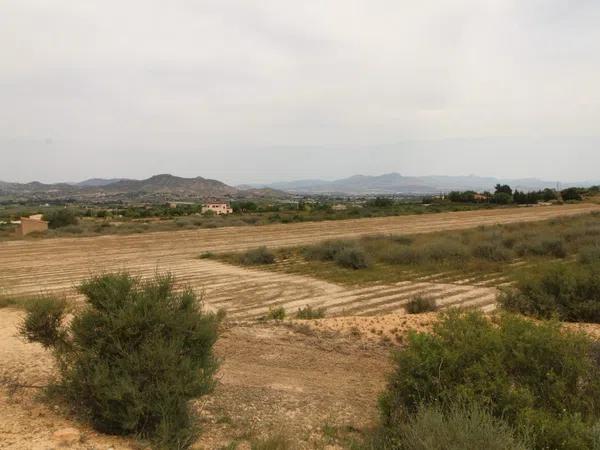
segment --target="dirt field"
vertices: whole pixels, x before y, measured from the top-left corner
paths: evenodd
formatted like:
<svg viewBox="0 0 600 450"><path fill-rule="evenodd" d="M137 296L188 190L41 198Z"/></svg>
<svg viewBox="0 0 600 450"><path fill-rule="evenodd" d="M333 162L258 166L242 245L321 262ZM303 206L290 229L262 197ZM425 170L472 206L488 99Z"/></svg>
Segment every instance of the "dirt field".
<svg viewBox="0 0 600 450"><path fill-rule="evenodd" d="M450 304L473 301L485 306L492 304L495 293L493 289L479 286L472 289L456 283L434 283L423 280L417 284L404 282L359 289L315 280L307 277L238 268L212 261L196 258L204 251L220 252L241 250L262 245L273 247L299 245L334 237L346 237L377 233L409 234L513 222L539 220L600 210L598 205L579 204L562 206L504 209L328 222L203 230L143 234L131 236L107 236L91 238L70 238L0 242L0 292L17 295L34 295L43 292L56 292L74 296L73 286L89 274L112 270L127 270L148 276L157 271L172 271L178 280L206 293L206 305L226 309L230 318L254 317L263 314L271 306L283 306L291 310L306 304L326 305L332 314L376 314L400 310L404 302L417 292L441 298Z"/></svg>

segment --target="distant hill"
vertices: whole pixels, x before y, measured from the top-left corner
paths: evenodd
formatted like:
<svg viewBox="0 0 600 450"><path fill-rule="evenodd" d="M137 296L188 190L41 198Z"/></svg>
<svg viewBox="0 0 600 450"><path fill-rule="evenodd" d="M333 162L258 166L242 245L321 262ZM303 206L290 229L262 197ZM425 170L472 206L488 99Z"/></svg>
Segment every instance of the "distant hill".
<svg viewBox="0 0 600 450"><path fill-rule="evenodd" d="M80 187L95 187L104 186L115 183L120 181L127 180L123 178L101 179L103 178L92 178L74 184Z"/></svg>
<svg viewBox="0 0 600 450"><path fill-rule="evenodd" d="M380 194L429 194L454 190L472 190L479 191L492 190L496 184L507 184L516 189L527 191L556 187L556 182L540 180L535 178L517 179L502 179L491 177L481 177L473 175L467 176L404 176L398 173L390 173L377 176L356 175L346 178L331 181L317 180L302 180L286 182L279 182L258 186L276 188L287 192L301 194L334 194L357 195ZM572 183L562 185L563 187L574 186L588 186L594 184L590 182Z"/></svg>
<svg viewBox="0 0 600 450"><path fill-rule="evenodd" d="M0 196L18 199L51 200L64 199L103 201L152 201L220 199L243 198L276 197L288 197L286 193L269 188L257 188L241 189L230 186L218 180L207 179L202 177L188 178L179 177L167 174L159 174L143 180L123 179L92 179L74 184L61 183L53 184L46 184L35 182L21 184L0 182Z"/></svg>

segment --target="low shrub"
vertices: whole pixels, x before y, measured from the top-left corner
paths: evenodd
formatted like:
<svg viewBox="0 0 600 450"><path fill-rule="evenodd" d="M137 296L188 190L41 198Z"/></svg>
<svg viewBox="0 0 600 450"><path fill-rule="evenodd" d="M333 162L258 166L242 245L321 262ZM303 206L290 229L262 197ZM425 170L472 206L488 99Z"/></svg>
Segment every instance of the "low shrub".
<svg viewBox="0 0 600 450"><path fill-rule="evenodd" d="M213 257L214 255L215 254L209 251L207 251L200 254L200 259L209 259Z"/></svg>
<svg viewBox="0 0 600 450"><path fill-rule="evenodd" d="M540 318L550 318L555 316L564 321L600 323L600 265L596 264L581 265L549 264L540 267L535 271L520 277L513 288L505 289L498 298L499 302L505 309Z"/></svg>
<svg viewBox="0 0 600 450"><path fill-rule="evenodd" d="M263 246L250 250L241 255L240 262L245 265L262 265L273 264L275 261L275 255L265 247Z"/></svg>
<svg viewBox="0 0 600 450"><path fill-rule="evenodd" d="M433 311L437 310L437 305L435 299L427 297L421 295L417 295L410 300L405 306L405 309L408 314L416 314Z"/></svg>
<svg viewBox="0 0 600 450"><path fill-rule="evenodd" d="M334 260L336 264L342 267L356 270L368 268L370 264L368 257L362 249L356 247L352 248L345 248L340 251L335 255Z"/></svg>
<svg viewBox="0 0 600 450"><path fill-rule="evenodd" d="M284 320L286 316L286 312L284 307L280 306L272 309L270 307L268 314L266 315L266 319L269 320Z"/></svg>
<svg viewBox="0 0 600 450"><path fill-rule="evenodd" d="M305 258L309 260L329 261L333 261L340 252L349 248L355 248L356 244L352 241L340 240L329 240L305 248L303 252Z"/></svg>
<svg viewBox="0 0 600 450"><path fill-rule="evenodd" d="M600 245L593 245L595 246L588 247L581 250L578 256L578 261L583 264L600 264Z"/></svg>
<svg viewBox="0 0 600 450"><path fill-rule="evenodd" d="M447 239L441 239L425 244L422 249L423 254L425 259L431 262L437 263L452 262L458 262L465 261L469 257L467 249L464 245L458 242Z"/></svg>
<svg viewBox="0 0 600 450"><path fill-rule="evenodd" d="M488 242L483 242L478 244L473 247L471 252L474 257L483 259L495 262L504 262L512 260L514 257L513 253L500 245L494 243Z"/></svg>
<svg viewBox="0 0 600 450"><path fill-rule="evenodd" d="M469 406L453 405L445 411L438 406L423 406L406 422L393 429L383 433L382 442L377 442L374 447L379 448L405 450L457 450L476 449L499 450L525 450L529 447L519 438L509 424L500 419L496 418L479 405L474 404Z"/></svg>
<svg viewBox="0 0 600 450"><path fill-rule="evenodd" d="M434 327L432 333L410 333L407 346L395 353L395 367L380 403L384 427L391 436L425 406L439 407L446 414L452 411L452 404L478 404L496 418L506 420L518 434L530 434L532 449L591 449L595 438L593 430L600 419L600 369L597 358L593 357L594 345L588 336L564 331L557 322L535 323L520 317L508 314L497 317L493 323L480 312L448 311Z"/></svg>
<svg viewBox="0 0 600 450"><path fill-rule="evenodd" d="M552 256L558 258L563 258L567 256L567 249L562 239L558 238L542 238L544 239L539 239L521 243L517 248L518 255L522 257L527 255L544 256Z"/></svg>
<svg viewBox="0 0 600 450"><path fill-rule="evenodd" d="M97 430L111 434L135 434L152 440L155 448L180 449L188 447L193 440L195 428L188 406L188 401L211 391L214 386L213 376L218 366L212 350L217 337L217 328L221 316L203 312L200 301L191 290L174 291L174 280L170 275L160 276L146 282L124 273L94 277L84 282L78 289L85 297L86 305L75 313L69 324L64 321L65 307L62 303L48 300L32 303L21 328L22 335L29 340L39 342L53 349L58 362L59 380L56 391L64 395L76 411L89 419Z"/></svg>
<svg viewBox="0 0 600 450"><path fill-rule="evenodd" d="M383 262L390 264L406 265L419 264L423 260L423 256L417 251L413 248L409 247L402 247L394 246L389 248L382 254L381 258Z"/></svg>
<svg viewBox="0 0 600 450"><path fill-rule="evenodd" d="M324 307L314 308L308 304L306 307L298 309L296 316L297 319L319 319L325 317L326 308Z"/></svg>

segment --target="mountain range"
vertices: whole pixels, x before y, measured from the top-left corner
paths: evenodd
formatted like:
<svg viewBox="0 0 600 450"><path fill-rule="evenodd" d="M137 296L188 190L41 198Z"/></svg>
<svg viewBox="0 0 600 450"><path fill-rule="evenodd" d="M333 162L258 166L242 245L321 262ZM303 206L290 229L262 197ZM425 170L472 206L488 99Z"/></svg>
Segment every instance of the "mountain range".
<svg viewBox="0 0 600 450"><path fill-rule="evenodd" d="M305 194L334 194L355 195L378 194L430 194L455 190L493 191L495 184L507 184L516 189L525 191L538 190L548 188L556 188L557 181L546 181L535 178L513 179L504 179L471 175L467 176L404 176L398 173L389 173L377 176L356 175L346 178L330 181L315 179L291 181L262 184L245 185L244 187L265 188L270 188L292 193ZM597 183L589 182L563 184L562 187L575 186L589 186Z"/></svg>
<svg viewBox="0 0 600 450"><path fill-rule="evenodd" d="M72 199L76 200L111 201L154 201L216 199L276 197L284 197L288 195L283 192L277 191L270 188L257 188L251 187L244 189L234 187L217 180L207 179L202 177L188 178L179 177L167 174L159 174L143 180L125 179L103 179L95 178L76 183L64 183L46 184L38 182L22 183L14 183L0 182L0 198L45 200Z"/></svg>

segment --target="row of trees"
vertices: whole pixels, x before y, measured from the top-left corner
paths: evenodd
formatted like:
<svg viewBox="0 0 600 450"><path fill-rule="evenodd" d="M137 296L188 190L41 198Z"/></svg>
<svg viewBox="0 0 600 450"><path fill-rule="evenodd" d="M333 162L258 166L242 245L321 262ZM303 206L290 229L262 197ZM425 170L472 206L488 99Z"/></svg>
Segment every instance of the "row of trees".
<svg viewBox="0 0 600 450"><path fill-rule="evenodd" d="M497 184L494 193L488 192L478 193L474 191L453 191L448 194L448 198L451 202L464 203L483 203L506 204L514 203L519 204L534 204L542 201L546 202L561 199L564 201L581 201L584 195L591 193L597 193L599 190L596 186L588 189L574 187L565 189L559 192L548 188L541 190L524 192L526 191L513 190L509 185L503 185Z"/></svg>

